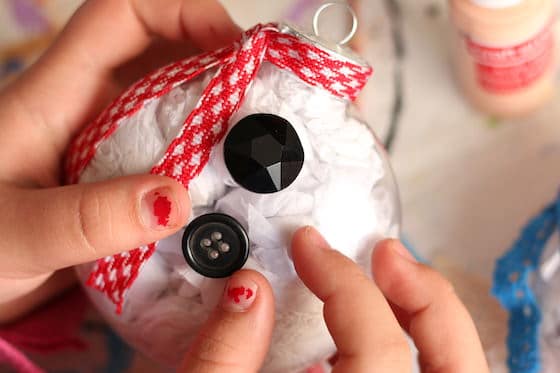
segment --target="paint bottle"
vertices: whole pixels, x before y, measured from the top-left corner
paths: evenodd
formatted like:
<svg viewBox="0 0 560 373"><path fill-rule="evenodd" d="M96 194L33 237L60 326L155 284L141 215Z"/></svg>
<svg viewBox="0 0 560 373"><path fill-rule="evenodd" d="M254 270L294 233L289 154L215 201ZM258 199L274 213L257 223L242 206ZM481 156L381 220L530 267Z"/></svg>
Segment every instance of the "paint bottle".
<svg viewBox="0 0 560 373"><path fill-rule="evenodd" d="M556 16L554 0L450 0L450 17L456 28L452 44L456 75L460 85L470 102L478 109L498 118L507 118L524 116L539 108L553 96L554 91L556 66L554 26Z"/></svg>

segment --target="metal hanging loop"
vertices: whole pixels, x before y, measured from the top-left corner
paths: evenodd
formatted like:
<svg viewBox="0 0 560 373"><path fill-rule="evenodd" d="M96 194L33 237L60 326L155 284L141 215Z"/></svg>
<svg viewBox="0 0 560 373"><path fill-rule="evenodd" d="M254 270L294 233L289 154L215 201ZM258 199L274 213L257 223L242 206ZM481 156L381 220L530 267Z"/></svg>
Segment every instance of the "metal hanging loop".
<svg viewBox="0 0 560 373"><path fill-rule="evenodd" d="M350 32L341 40L336 44L342 46L348 43L355 35L357 31L358 27L358 18L355 12L349 3L337 1L331 1L333 2L328 2L319 7L315 13L313 19L313 31L316 37L320 37L319 26L320 17L325 10L334 6L341 6L345 8L349 13L352 17L352 28Z"/></svg>

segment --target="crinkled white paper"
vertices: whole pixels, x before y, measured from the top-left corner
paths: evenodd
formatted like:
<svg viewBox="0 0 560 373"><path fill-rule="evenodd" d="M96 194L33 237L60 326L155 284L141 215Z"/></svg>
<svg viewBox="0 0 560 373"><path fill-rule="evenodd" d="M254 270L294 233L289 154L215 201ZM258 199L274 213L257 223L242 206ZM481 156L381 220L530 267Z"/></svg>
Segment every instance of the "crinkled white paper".
<svg viewBox="0 0 560 373"><path fill-rule="evenodd" d="M223 159L223 143L216 146L204 171L192 182L189 190L193 207L193 218L207 212L219 212L231 215L246 228L251 243L250 256L244 268L256 269L268 278L274 290L276 302L276 325L270 351L263 372L286 372L297 371L327 357L336 350L323 320L321 302L308 291L298 279L291 260L288 245L294 230L305 225L315 225L331 244L369 270L369 258L374 244L381 238L397 235L398 205L396 191L383 151L366 125L349 115L347 103L316 87L311 87L292 74L265 63L250 89L242 106L230 121L230 127L249 114L270 113L283 117L294 126L304 147L305 161L300 175L289 188L274 194L256 194L239 187L228 172ZM226 281L206 278L191 270L183 257L181 246L182 231L160 242L156 252L143 269L127 295L122 316L115 315L114 307L102 294L89 288L89 293L99 308L129 342L150 356L174 366L179 363L188 345L220 298ZM97 181L135 173L147 173L160 159L195 105L213 73L209 72L194 81L174 89L160 100L151 102L139 113L123 122L113 136L100 145L96 156L81 177L81 182ZM84 279L89 272L91 264L78 269Z"/></svg>

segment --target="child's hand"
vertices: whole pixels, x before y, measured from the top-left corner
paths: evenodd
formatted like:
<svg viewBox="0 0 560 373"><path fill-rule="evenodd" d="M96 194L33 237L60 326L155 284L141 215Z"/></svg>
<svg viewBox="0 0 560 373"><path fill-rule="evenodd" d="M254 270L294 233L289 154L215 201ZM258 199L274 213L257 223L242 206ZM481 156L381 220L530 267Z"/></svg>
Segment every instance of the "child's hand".
<svg viewBox="0 0 560 373"><path fill-rule="evenodd" d="M404 247L397 241L384 241L377 246L372 260L376 286L354 262L329 247L313 228L306 228L297 232L293 240L293 259L298 273L303 281L324 303L324 318L338 349L334 372L375 372L408 373L412 371L411 352L403 330L409 333L420 352L420 362L423 373L484 373L489 371L475 327L467 311L453 291L452 286L441 276L431 269L416 262ZM239 304L233 302L225 295L224 300L204 327L203 331L187 355L181 372L222 372L235 373L258 371L266 355L274 322L272 294L267 282L253 271L242 271L234 275L228 286L251 288L254 295Z"/></svg>
<svg viewBox="0 0 560 373"><path fill-rule="evenodd" d="M189 209L188 197L184 188L170 179L156 176L133 176L96 184L60 187L61 166L68 143L93 116L126 85L155 67L178 57L185 57L193 47L212 49L239 36L239 31L217 0L95 0L86 2L73 18L52 48L26 73L0 96L0 204L2 208L0 218L0 322L13 319L64 287L71 285L74 276L56 271L69 266L97 259L155 241L171 234L186 222ZM155 190L165 194L173 204L169 224L163 228L155 222L150 199ZM159 37L172 40L165 43Z"/></svg>

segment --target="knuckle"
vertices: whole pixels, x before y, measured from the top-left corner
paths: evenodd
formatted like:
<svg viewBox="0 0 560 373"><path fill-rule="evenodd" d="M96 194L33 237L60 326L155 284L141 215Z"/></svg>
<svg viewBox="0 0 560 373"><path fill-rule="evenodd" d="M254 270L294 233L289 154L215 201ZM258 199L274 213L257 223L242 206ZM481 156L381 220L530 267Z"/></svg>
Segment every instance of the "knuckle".
<svg viewBox="0 0 560 373"><path fill-rule="evenodd" d="M351 353L340 353L340 357L355 361L359 361L362 360L369 363L370 367L372 360L379 364L381 360L386 361L399 362L398 366L412 366L413 356L411 346L405 337L404 333L387 335L382 339L371 340L369 344L360 349L356 350Z"/></svg>
<svg viewBox="0 0 560 373"><path fill-rule="evenodd" d="M123 219L125 220L120 223L125 223L130 229L134 229L135 232L143 232L147 230L144 220L140 211L139 201L141 193L135 191L129 195L125 202L122 203Z"/></svg>
<svg viewBox="0 0 560 373"><path fill-rule="evenodd" d="M81 247L86 249L92 256L97 257L99 252L99 248L98 227L103 218L102 213L102 204L101 196L94 190L86 189L80 193L78 200L78 231L79 239L82 244Z"/></svg>
<svg viewBox="0 0 560 373"><path fill-rule="evenodd" d="M199 335L198 340L197 347L190 352L188 356L189 364L197 367L197 371L211 372L220 371L234 371L238 367L235 362L226 360L224 356L235 356L236 355L237 348L228 343L214 334L208 334L203 332Z"/></svg>
<svg viewBox="0 0 560 373"><path fill-rule="evenodd" d="M410 345L406 339L404 335L389 337L385 339L382 345L380 345L377 351L383 354L387 353L393 356L398 356L403 359L412 360L412 354L411 350Z"/></svg>

